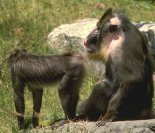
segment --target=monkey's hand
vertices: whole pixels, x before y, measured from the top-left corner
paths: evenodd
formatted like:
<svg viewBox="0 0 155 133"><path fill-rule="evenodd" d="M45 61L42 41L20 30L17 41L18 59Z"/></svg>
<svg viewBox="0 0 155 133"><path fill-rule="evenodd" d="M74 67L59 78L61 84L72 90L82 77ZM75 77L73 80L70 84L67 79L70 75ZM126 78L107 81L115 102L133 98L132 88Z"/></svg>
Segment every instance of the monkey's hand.
<svg viewBox="0 0 155 133"><path fill-rule="evenodd" d="M54 122L51 124L51 128L52 130L64 125L65 124L70 122L70 120L66 119L68 120L64 119L59 119L61 120L58 120Z"/></svg>
<svg viewBox="0 0 155 133"><path fill-rule="evenodd" d="M110 122L114 120L115 116L116 115L114 115L107 113L103 116L102 114L99 119L96 123L96 126L101 127L99 126L103 126L108 122Z"/></svg>

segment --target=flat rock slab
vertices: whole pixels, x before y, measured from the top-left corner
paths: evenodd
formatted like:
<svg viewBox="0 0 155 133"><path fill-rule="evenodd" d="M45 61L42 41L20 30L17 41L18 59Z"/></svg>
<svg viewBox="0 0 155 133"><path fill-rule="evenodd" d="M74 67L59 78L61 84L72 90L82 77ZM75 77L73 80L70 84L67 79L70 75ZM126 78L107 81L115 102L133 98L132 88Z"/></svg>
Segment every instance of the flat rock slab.
<svg viewBox="0 0 155 133"><path fill-rule="evenodd" d="M98 21L98 19L93 19L90 18L86 19L82 19L70 24L64 24L59 26L52 30L53 31L49 33L47 39L48 44L53 48L57 50L57 52L62 53L67 50L78 50L82 47L87 36L95 27L96 29L96 24ZM138 23L134 23L138 28L138 29L146 35L147 39L152 51L152 53L155 57L155 23L153 22L140 22Z"/></svg>
<svg viewBox="0 0 155 133"><path fill-rule="evenodd" d="M140 120L130 121L126 121L110 122L106 123L106 125L99 127L97 127L95 122L83 122L85 121L79 122L71 122L60 127L54 130L50 130L52 129L49 127L39 129L35 129L31 132L36 133L155 133L155 119L151 119L149 120Z"/></svg>
<svg viewBox="0 0 155 133"><path fill-rule="evenodd" d="M50 33L49 34L47 38L47 41L52 48L56 49L59 53L63 53L64 51L73 50L71 51L79 49L83 44L85 39L90 32L96 27L97 19L89 19L89 18L87 19L79 20L74 23L70 24L68 24L60 25L60 26L56 28Z"/></svg>
<svg viewBox="0 0 155 133"><path fill-rule="evenodd" d="M59 26L52 30L52 32L48 34L47 41L48 43L55 52L60 53L64 53L70 51L80 51L81 53L85 53L84 50L83 45L86 38L91 31L95 28L96 28L96 24L98 21L98 19L93 19L89 18L87 19L82 19L70 24L64 24ZM138 28L141 32L143 32L146 37L149 46L151 50L151 53L154 58L154 65L155 63L155 23L153 22L141 22L137 23L134 23ZM89 64L91 68L96 75L100 75L99 76L101 80L104 72L103 66L104 68L103 63L91 61ZM102 66L102 67L99 66L103 65Z"/></svg>

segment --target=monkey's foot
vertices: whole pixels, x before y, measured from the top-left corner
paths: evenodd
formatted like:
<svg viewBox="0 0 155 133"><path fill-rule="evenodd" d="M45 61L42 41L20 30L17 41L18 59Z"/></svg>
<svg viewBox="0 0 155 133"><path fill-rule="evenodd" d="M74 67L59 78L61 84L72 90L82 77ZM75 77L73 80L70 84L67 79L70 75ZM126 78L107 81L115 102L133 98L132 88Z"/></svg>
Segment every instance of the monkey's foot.
<svg viewBox="0 0 155 133"><path fill-rule="evenodd" d="M111 122L112 120L113 119L109 120L100 120L96 122L96 126L101 127L99 126L104 126L107 122Z"/></svg>
<svg viewBox="0 0 155 133"><path fill-rule="evenodd" d="M86 121L86 119L85 115L81 115L77 116L73 119L72 120L73 122Z"/></svg>
<svg viewBox="0 0 155 133"><path fill-rule="evenodd" d="M39 125L34 128L36 129L40 129L46 127L42 125Z"/></svg>
<svg viewBox="0 0 155 133"><path fill-rule="evenodd" d="M56 121L51 124L51 128L52 130L64 125L65 124L70 122L70 120L62 119L57 121Z"/></svg>
<svg viewBox="0 0 155 133"><path fill-rule="evenodd" d="M99 126L103 126L108 122L112 122L113 120L113 118L106 118L105 116L103 117L102 115L96 123L96 126L101 127Z"/></svg>

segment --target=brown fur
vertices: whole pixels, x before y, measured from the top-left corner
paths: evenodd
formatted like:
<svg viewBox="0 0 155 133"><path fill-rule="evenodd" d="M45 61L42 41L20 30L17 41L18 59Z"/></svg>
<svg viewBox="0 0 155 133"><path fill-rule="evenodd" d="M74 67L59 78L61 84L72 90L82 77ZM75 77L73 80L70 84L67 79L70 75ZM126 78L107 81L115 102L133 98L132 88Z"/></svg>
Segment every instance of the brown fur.
<svg viewBox="0 0 155 133"><path fill-rule="evenodd" d="M17 50L10 56L9 61L10 66L11 70L12 80L14 91L14 101L16 110L19 115L17 116L18 122L18 124L20 128L24 128L25 126L24 114L25 110L24 93L25 86L27 85L32 92L33 96L33 113L32 122L34 127L38 126L39 115L41 107L42 102L43 88L45 86L54 84L54 83L59 81L60 83L58 90L61 103L65 115L65 119L74 119L75 117L75 113L77 104L79 97L79 90L84 78L85 68L83 62L83 58L80 54L70 53L65 54L61 55L43 56L40 56L28 53L26 51L22 50Z"/></svg>
<svg viewBox="0 0 155 133"><path fill-rule="evenodd" d="M152 118L152 110L154 89L153 82L153 71L151 58L147 43L140 32L137 27L133 25L125 15L120 12L108 9L105 13L101 18L97 24L97 28L90 33L87 38L85 44L85 49L89 58L89 59L98 60L102 61L105 65L105 74L104 78L101 82L96 84L89 97L86 101L81 104L78 109L78 113L84 118L91 121L95 121L100 120L97 125L104 125L108 121L120 120L143 119L147 119Z"/></svg>

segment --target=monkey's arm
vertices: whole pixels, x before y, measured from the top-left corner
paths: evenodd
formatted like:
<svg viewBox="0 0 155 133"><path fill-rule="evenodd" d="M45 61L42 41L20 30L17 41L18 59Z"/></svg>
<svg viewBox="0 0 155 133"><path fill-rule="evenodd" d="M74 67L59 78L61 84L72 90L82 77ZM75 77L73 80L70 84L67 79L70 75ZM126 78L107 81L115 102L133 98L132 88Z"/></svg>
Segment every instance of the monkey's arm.
<svg viewBox="0 0 155 133"><path fill-rule="evenodd" d="M97 122L97 126L101 126L106 124L106 122L110 122L110 121L114 120L118 112L116 111L118 111L118 107L121 105L122 101L122 100L124 97L126 92L125 92L126 90L120 86L117 91L110 100L108 106L107 111L104 116L101 116L99 121Z"/></svg>
<svg viewBox="0 0 155 133"><path fill-rule="evenodd" d="M109 101L107 111L105 114L106 115L101 116L98 122L97 123L98 126L105 125L107 121L108 122L113 121L116 117L119 112L118 113L118 108L121 106L122 102L127 95L130 90L131 92L132 87L133 89L132 85L133 86L142 78L138 75L128 75L127 77L129 78L123 79L125 80L121 83L120 84L117 90L114 95L113 95Z"/></svg>

